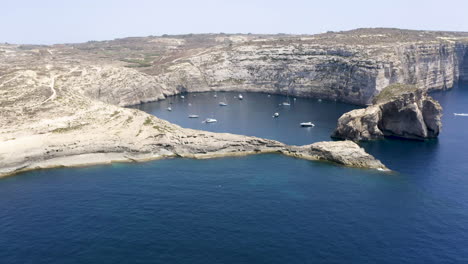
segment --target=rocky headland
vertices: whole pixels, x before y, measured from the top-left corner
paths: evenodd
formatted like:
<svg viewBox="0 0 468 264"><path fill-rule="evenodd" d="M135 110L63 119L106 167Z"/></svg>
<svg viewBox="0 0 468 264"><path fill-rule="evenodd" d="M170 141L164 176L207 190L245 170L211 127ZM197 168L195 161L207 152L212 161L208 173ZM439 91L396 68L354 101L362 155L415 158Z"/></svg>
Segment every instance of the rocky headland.
<svg viewBox="0 0 468 264"><path fill-rule="evenodd" d="M275 141L229 134L219 134L182 128L137 110L121 107L163 99L168 96L186 92L221 91L247 91L273 93L334 100L362 105L369 104L387 86L398 83L418 85L421 91L451 88L457 80L468 80L468 33L418 31L391 29L359 29L345 32L332 32L315 35L238 35L216 34L128 38L109 41L92 41L80 44L39 45L0 44L0 176L19 171L58 166L69 166L116 161L135 161L177 156L201 158L255 153L278 152L294 156L318 160L328 160L349 166L379 168L386 168L352 142L317 143L304 147L291 147ZM408 136L430 136L438 134L437 118L424 121L426 126L407 132ZM432 112L437 117L437 105L428 103L417 107L424 113ZM383 133L401 133L398 129L378 129ZM425 96L417 90L412 97Z"/></svg>
<svg viewBox="0 0 468 264"><path fill-rule="evenodd" d="M429 96L426 91L410 85L395 84L387 87L374 99L374 104L364 109L357 109L344 114L339 118L337 127L331 137L335 138L353 140L355 141L381 139L386 136L396 137L408 139L423 140L437 137L441 131L442 125L441 120L442 112L442 108L439 103Z"/></svg>

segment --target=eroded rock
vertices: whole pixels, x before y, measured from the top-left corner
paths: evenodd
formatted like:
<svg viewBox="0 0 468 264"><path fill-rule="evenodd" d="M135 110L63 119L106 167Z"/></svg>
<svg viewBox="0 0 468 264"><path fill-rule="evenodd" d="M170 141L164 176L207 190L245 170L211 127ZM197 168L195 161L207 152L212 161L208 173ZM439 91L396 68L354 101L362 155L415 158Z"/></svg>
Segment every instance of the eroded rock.
<svg viewBox="0 0 468 264"><path fill-rule="evenodd" d="M335 138L354 140L354 141L380 139L386 136L391 136L408 139L422 140L437 137L441 130L442 125L441 120L442 112L442 108L439 103L432 98L424 91L413 86L396 84L385 88L379 96L375 98L374 104L364 109L353 110L341 116L338 121L337 127L331 136Z"/></svg>

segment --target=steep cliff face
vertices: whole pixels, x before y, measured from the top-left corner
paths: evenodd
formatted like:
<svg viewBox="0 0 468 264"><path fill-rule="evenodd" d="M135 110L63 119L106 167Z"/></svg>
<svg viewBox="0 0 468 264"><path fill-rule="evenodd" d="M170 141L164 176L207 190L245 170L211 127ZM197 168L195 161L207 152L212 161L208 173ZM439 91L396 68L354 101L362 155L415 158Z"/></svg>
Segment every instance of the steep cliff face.
<svg viewBox="0 0 468 264"><path fill-rule="evenodd" d="M464 82L468 82L468 47L467 49L466 47L464 52L460 52L460 54L464 54L460 56L462 58L459 69L460 81Z"/></svg>
<svg viewBox="0 0 468 264"><path fill-rule="evenodd" d="M337 128L331 136L335 138L355 140L353 141L380 139L386 136L392 136L401 138L422 140L430 138L434 138L438 136L442 126L441 122L442 108L437 101L428 96L426 92L413 86L395 84L385 88L379 96L375 99L375 104L363 109L354 110L344 114L343 116L339 118Z"/></svg>
<svg viewBox="0 0 468 264"><path fill-rule="evenodd" d="M180 91L186 91L197 92L210 90L229 91L251 91L292 95L306 97L314 97L360 104L370 101L374 93L375 82L378 71L378 67L375 61L365 59L359 51L346 48L332 48L311 44L291 43L287 44L277 43L268 45L242 45L228 49L219 49L188 58L188 61L174 65L168 68L168 72L161 76L160 80L168 87Z"/></svg>
<svg viewBox="0 0 468 264"><path fill-rule="evenodd" d="M394 83L414 84L425 90L449 89L461 78L465 78L468 68L465 57L468 46L454 43L429 43L393 44L389 46L371 46L365 47L346 45L334 47L307 43L294 42L285 44L279 43L268 45L242 45L227 49L219 49L191 57L185 61L169 67L167 72L160 76L160 80L169 90L197 92L211 90L242 91L255 91L334 100L363 105L371 103L373 97L385 87Z"/></svg>
<svg viewBox="0 0 468 264"><path fill-rule="evenodd" d="M394 63L383 68L385 81L378 83L377 90L380 90L393 83L399 83L412 84L426 90L441 90L451 88L459 80L462 75L461 69L464 61L464 56L468 49L468 45L453 43L420 43L401 46L396 48Z"/></svg>
<svg viewBox="0 0 468 264"><path fill-rule="evenodd" d="M417 31L393 29L360 29L350 31L321 34L309 36L287 35L234 35L212 34L118 39L120 40L67 45L31 47L8 45L0 46L2 57L0 67L5 68L22 62L22 69L31 68L35 63L58 65L65 70L73 71L74 75L66 80L68 86L77 87L87 96L106 102L123 106L158 100L167 96L183 92L220 91L247 91L284 94L341 101L361 105L370 104L383 88L394 83L414 84L424 90L445 89L452 87L458 80L468 81L468 33Z"/></svg>

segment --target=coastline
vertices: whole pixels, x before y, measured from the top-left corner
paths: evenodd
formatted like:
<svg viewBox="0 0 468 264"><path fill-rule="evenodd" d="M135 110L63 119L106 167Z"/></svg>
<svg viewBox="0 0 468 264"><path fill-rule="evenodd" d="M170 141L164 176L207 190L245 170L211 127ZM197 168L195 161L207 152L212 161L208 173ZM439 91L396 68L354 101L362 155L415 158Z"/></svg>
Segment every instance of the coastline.
<svg viewBox="0 0 468 264"><path fill-rule="evenodd" d="M115 163L137 163L172 158L209 159L219 158L238 157L253 155L268 154L275 154L313 161L324 162L328 162L336 166L344 166L352 168L370 169L374 169L385 172L392 172L383 165L379 166L380 163L377 159L377 166L371 162L367 166L356 166L352 164L341 164L335 160L321 157L317 155L311 155L302 151L308 146L285 146L284 148L237 152L220 152L197 154L189 153L173 154L133 153L120 153L116 152L102 153L88 153L64 156L33 162L29 164L23 164L16 166L0 168L0 178L10 177L25 172L37 170L58 168L65 167L71 168L76 167L81 167L110 164ZM372 159L374 157L367 155ZM320 143L327 143L325 142L317 142Z"/></svg>

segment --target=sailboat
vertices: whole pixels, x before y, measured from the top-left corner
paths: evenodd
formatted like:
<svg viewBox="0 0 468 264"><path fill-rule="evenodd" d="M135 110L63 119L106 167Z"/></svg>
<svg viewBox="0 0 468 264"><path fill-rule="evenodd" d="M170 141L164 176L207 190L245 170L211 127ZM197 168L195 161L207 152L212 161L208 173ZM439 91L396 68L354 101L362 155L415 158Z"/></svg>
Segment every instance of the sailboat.
<svg viewBox="0 0 468 264"><path fill-rule="evenodd" d="M290 106L291 104L290 105L289 91L287 93L287 102L283 102L282 105L285 106Z"/></svg>
<svg viewBox="0 0 468 264"><path fill-rule="evenodd" d="M226 106L229 105L225 102L227 101L225 96L224 95L224 100L220 102L219 103L220 106Z"/></svg>

